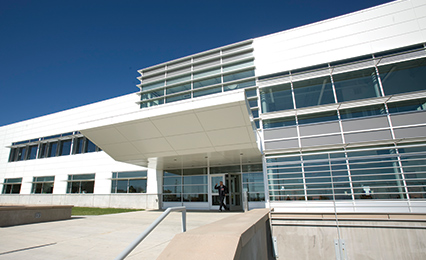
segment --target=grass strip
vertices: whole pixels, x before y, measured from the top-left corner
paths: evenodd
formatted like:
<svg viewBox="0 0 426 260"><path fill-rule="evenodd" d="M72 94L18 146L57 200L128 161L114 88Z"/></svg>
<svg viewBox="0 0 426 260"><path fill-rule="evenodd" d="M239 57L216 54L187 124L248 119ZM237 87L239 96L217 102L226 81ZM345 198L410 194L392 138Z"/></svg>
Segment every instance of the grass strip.
<svg viewBox="0 0 426 260"><path fill-rule="evenodd" d="M73 207L72 210L72 216L94 215L98 215L113 214L129 212L138 211L142 211L145 209L131 209L111 208L102 208L82 207Z"/></svg>

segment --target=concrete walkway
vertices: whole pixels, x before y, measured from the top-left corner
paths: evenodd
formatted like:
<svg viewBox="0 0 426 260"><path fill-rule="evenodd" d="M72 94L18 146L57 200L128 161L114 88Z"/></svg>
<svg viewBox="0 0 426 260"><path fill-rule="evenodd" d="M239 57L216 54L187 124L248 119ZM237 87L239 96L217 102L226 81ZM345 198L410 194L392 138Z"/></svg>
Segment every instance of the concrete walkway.
<svg viewBox="0 0 426 260"><path fill-rule="evenodd" d="M76 217L68 220L24 225L0 228L0 259L41 259L45 260L70 259L113 259L124 249L160 215L163 211L142 211L109 215ZM175 235L181 232L181 212L172 212L126 259L156 259ZM235 212L187 212L187 230L193 229L239 213Z"/></svg>

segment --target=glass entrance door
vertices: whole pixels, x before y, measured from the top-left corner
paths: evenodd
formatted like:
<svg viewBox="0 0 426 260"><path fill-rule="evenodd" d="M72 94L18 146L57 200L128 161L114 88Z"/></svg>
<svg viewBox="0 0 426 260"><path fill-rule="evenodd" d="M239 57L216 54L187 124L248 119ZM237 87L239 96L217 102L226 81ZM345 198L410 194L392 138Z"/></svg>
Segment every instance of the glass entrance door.
<svg viewBox="0 0 426 260"><path fill-rule="evenodd" d="M209 197L210 209L218 210L219 208L220 203L219 200L219 195L218 190L214 188L217 183L218 186L221 180L226 186L225 178L225 174L213 174L211 175L210 176L210 189L209 191L210 195ZM226 200L225 203L227 204Z"/></svg>
<svg viewBox="0 0 426 260"><path fill-rule="evenodd" d="M231 210L242 210L242 198L241 179L241 175L239 174L230 174L228 177L227 186L228 184L229 194L229 205Z"/></svg>

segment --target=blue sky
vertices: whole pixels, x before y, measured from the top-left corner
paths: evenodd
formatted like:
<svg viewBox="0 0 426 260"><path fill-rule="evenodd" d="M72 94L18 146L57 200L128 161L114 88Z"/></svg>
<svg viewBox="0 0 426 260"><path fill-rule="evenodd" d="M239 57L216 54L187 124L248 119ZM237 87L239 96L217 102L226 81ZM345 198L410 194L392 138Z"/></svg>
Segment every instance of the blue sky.
<svg viewBox="0 0 426 260"><path fill-rule="evenodd" d="M385 3L391 1L379 0L321 0L242 1L238 0L194 1L149 1L123 0L119 1L77 0L70 1L32 0L0 0L0 126L84 105L138 91L137 70L153 65L218 47L319 21Z"/></svg>

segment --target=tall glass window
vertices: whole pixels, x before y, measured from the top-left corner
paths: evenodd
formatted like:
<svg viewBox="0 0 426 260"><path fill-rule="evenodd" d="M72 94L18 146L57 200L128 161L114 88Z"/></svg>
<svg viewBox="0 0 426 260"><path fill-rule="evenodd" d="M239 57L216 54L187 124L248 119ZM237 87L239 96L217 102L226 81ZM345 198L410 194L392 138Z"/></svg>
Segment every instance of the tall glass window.
<svg viewBox="0 0 426 260"><path fill-rule="evenodd" d="M45 176L43 177L33 177L32 190L31 192L34 194L49 194L53 193L54 181L55 176Z"/></svg>
<svg viewBox="0 0 426 260"><path fill-rule="evenodd" d="M27 147L20 147L18 148L17 161L20 161L25 160L26 157Z"/></svg>
<svg viewBox="0 0 426 260"><path fill-rule="evenodd" d="M426 58L409 61L382 66L378 66L378 68L385 95L390 95L415 91L424 90L426 89L424 84L426 72Z"/></svg>
<svg viewBox="0 0 426 260"><path fill-rule="evenodd" d="M38 145L32 145L28 147L27 161L28 160L36 159L37 157L37 153Z"/></svg>
<svg viewBox="0 0 426 260"><path fill-rule="evenodd" d="M243 188L247 190L248 194L248 201L265 201L265 192L264 187L263 172L250 172L248 173L243 173L242 176Z"/></svg>
<svg viewBox="0 0 426 260"><path fill-rule="evenodd" d="M68 140L66 140L60 141L59 154L59 156L69 155L71 150L71 146L72 140L70 139Z"/></svg>
<svg viewBox="0 0 426 260"><path fill-rule="evenodd" d="M48 147L47 153L47 157L54 157L58 154L57 153L58 142L49 142L47 147Z"/></svg>
<svg viewBox="0 0 426 260"><path fill-rule="evenodd" d="M293 82L294 94L295 92L296 106L298 108L327 104L335 102L330 78L331 77L327 76L326 77L311 79L297 82Z"/></svg>
<svg viewBox="0 0 426 260"><path fill-rule="evenodd" d="M400 157L405 176L406 183L409 194L410 199L426 199L426 147L423 143L423 145L419 146L399 148Z"/></svg>
<svg viewBox="0 0 426 260"><path fill-rule="evenodd" d="M333 78L338 102L350 101L353 100L369 98L376 97L380 97L381 95L378 78L374 68L354 71L333 75Z"/></svg>
<svg viewBox="0 0 426 260"><path fill-rule="evenodd" d="M178 170L172 170L164 171L163 176L163 201L166 202L181 202L182 198L182 172L179 168Z"/></svg>
<svg viewBox="0 0 426 260"><path fill-rule="evenodd" d="M208 193L207 170L206 168L196 168L194 169L184 169L183 172L182 190L183 196L183 202L207 202L208 198L207 193Z"/></svg>
<svg viewBox="0 0 426 260"><path fill-rule="evenodd" d="M133 171L131 172L113 172L112 184L111 193L146 193L147 181L147 171Z"/></svg>

